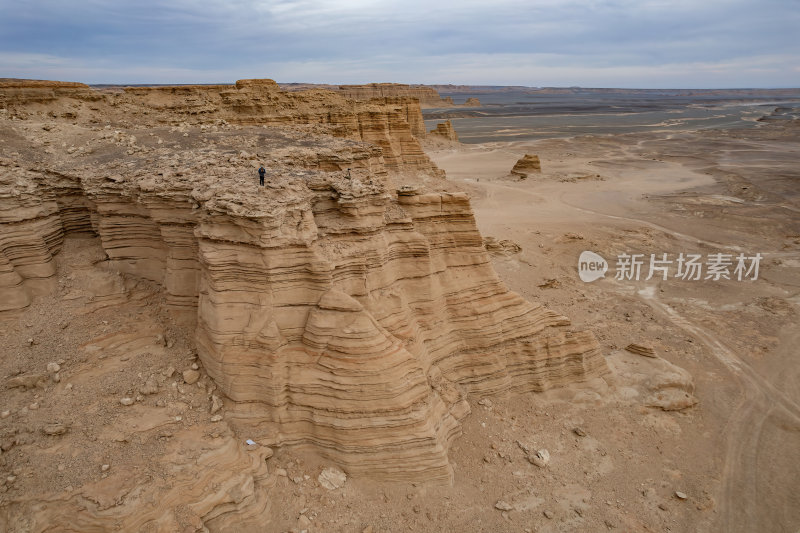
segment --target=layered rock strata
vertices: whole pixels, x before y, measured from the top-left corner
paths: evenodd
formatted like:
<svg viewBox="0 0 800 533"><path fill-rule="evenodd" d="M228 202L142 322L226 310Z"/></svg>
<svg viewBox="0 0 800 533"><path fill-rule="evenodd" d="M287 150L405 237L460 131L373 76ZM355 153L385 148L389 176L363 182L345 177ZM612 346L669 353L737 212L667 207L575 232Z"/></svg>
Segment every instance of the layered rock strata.
<svg viewBox="0 0 800 533"><path fill-rule="evenodd" d="M451 481L447 451L469 409L467 395L538 391L603 375L607 367L591 332L567 332L568 319L510 292L496 276L464 193L425 192L424 180L413 178L410 186L396 188L398 174L387 172L387 154L373 144L337 138L313 127L202 126L128 131L96 129L94 138L72 151L22 165L6 160L0 168L0 263L3 294L19 308L31 298L24 285L30 280L52 278L52 260L65 233L95 231L107 256L105 267L162 284L170 308L194 325L196 349L204 367L231 403L225 415L239 432L266 444L309 446L350 472L397 479ZM258 187L254 169L267 158L268 186ZM42 129L26 124L19 135Z"/></svg>
<svg viewBox="0 0 800 533"><path fill-rule="evenodd" d="M52 118L73 119L80 115L82 121L99 124L111 122L125 124L132 122L142 125L179 124L199 125L221 121L243 125L319 125L335 136L373 143L382 149L386 167L392 171L423 173L438 177L445 174L426 156L419 143L426 133L418 99L394 95L355 100L337 92L322 90L295 92L284 91L272 80L238 80L235 85L200 85L144 87L129 87L114 91L98 91L79 83L35 82L0 79L0 109L13 118L25 118L36 115Z"/></svg>
<svg viewBox="0 0 800 533"><path fill-rule="evenodd" d="M368 100L378 97L400 97L417 99L423 108L436 107L450 107L454 105L452 98L448 97L442 98L434 88L426 86L413 86L404 84L388 83L372 83L361 85L339 85L337 90L347 97L357 100Z"/></svg>
<svg viewBox="0 0 800 533"><path fill-rule="evenodd" d="M537 155L525 154L525 156L517 161L510 171L511 175L524 179L533 174L541 173L541 163L539 158Z"/></svg>
<svg viewBox="0 0 800 533"><path fill-rule="evenodd" d="M448 120L442 123L438 123L434 129L430 130L430 134L444 139L453 142L458 142L458 136L454 129L451 121Z"/></svg>

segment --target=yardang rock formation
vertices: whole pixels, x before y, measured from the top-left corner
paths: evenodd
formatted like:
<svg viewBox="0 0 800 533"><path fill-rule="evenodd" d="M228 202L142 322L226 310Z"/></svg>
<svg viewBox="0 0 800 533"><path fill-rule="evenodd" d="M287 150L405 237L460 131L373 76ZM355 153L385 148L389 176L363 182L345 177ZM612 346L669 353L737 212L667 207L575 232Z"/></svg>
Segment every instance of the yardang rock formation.
<svg viewBox="0 0 800 533"><path fill-rule="evenodd" d="M359 102L330 91L283 92L270 80L248 80L232 86L157 87L100 92L80 84L0 82L0 103L7 142L0 145L0 295L4 313L25 307L38 293L53 288L53 258L68 233L87 232L97 235L107 256L106 268L160 283L177 320L193 330L202 365L231 403L226 415L238 432L265 444L310 446L349 473L408 480L452 480L447 451L470 408L466 399L505 391L534 392L602 375L608 371L592 332L565 332L569 320L508 290L495 274L464 193L431 192L444 176L421 150L417 136L425 134L415 99L394 97ZM254 170L262 163L268 168L268 186L258 188ZM68 134L73 146L62 147L54 142Z"/></svg>
<svg viewBox="0 0 800 533"><path fill-rule="evenodd" d="M511 175L517 176L522 179L525 179L531 175L541 173L541 163L539 158L537 155L525 154L525 156L517 161L511 171Z"/></svg>

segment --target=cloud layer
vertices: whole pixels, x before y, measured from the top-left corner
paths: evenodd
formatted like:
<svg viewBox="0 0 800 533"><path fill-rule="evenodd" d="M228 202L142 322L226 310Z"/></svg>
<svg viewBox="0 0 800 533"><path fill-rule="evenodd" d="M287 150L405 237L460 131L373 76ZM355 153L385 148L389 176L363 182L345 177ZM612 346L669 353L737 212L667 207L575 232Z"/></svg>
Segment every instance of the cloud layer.
<svg viewBox="0 0 800 533"><path fill-rule="evenodd" d="M351 0L328 2L316 0L213 0L202 2L183 0L86 0L71 3L53 0L28 0L3 6L0 21L0 77L46 78L101 83L197 83L230 82L238 78L267 77L286 82L360 83L374 81L425 83L507 84L537 86L692 87L800 87L800 40L796 38L800 12L797 0L706 0L702 3L679 0L577 0L425 2L421 1Z"/></svg>

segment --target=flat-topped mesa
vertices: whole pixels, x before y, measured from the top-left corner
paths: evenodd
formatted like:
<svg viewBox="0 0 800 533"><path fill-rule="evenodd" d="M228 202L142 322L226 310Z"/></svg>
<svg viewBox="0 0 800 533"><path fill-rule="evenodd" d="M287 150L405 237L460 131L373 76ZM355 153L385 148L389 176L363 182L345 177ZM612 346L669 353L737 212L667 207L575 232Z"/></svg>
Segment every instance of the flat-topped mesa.
<svg viewBox="0 0 800 533"><path fill-rule="evenodd" d="M81 84L66 84L62 90L56 81L52 87L43 81L30 84L24 80L0 86L0 109L5 109L8 117L25 118L33 113L54 118L61 117L91 124L135 122L148 125L169 124L213 124L220 121L242 125L320 125L334 135L375 144L383 150L386 166L390 171L422 173L441 178L445 175L425 154L419 142L426 134L419 104L412 98L391 96L355 101L337 92L325 90L294 92L283 91L272 79L238 80L235 85L197 85L142 87L127 87L120 91L98 91Z"/></svg>
<svg viewBox="0 0 800 533"><path fill-rule="evenodd" d="M442 98L434 88L425 86L411 85L392 83L370 83L372 84L354 85L339 85L337 90L347 97L356 100L367 100L378 97L398 97L415 98L423 108L438 107L448 107L454 105L451 98Z"/></svg>

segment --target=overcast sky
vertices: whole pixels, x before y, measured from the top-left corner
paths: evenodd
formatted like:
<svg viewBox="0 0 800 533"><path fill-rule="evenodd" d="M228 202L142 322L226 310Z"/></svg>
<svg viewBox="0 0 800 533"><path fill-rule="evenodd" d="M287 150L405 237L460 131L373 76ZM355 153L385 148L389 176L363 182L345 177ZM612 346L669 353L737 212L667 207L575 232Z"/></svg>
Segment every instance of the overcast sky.
<svg viewBox="0 0 800 533"><path fill-rule="evenodd" d="M711 88L726 87L800 87L800 0L536 0L523 2L502 0L420 1L349 0L330 2L311 0L77 0L0 0L0 76L102 83L227 83L244 78L272 78L280 82L361 83L374 81L543 86Z"/></svg>

